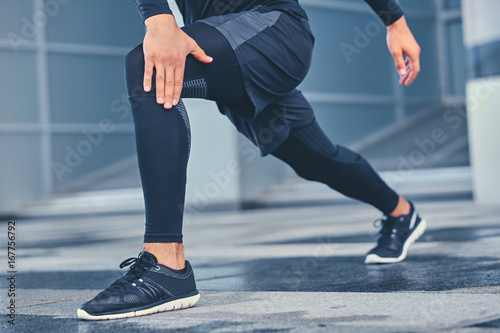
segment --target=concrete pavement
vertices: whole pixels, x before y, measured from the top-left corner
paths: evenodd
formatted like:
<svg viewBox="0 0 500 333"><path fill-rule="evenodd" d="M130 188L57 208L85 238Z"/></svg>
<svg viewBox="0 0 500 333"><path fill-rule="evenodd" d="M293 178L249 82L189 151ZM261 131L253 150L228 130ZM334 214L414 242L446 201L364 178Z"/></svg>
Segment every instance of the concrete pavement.
<svg viewBox="0 0 500 333"><path fill-rule="evenodd" d="M367 266L363 264L364 255L374 244L376 230L370 223L380 215L372 208L362 204L348 203L330 206L201 213L187 214L185 225L186 256L193 266L202 298L195 308L124 320L101 322L87 322L76 319L76 308L120 276L118 263L139 253L143 228L143 215L132 214L45 218L17 221L16 326L8 325L6 315L0 320L0 331L33 332L322 332L404 332L429 331L492 332L500 330L500 206L478 206L468 200L460 201L417 203L417 208L427 220L429 228L420 241L413 246L406 261L400 264ZM8 302L6 277L2 275L1 293L2 310ZM6 236L7 224L1 224Z"/></svg>

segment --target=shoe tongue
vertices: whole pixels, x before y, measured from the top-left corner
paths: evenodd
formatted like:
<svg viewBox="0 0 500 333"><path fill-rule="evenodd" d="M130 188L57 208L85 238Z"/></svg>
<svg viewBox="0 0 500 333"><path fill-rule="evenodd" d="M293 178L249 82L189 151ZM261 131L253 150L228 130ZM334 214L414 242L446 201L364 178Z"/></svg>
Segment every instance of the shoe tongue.
<svg viewBox="0 0 500 333"><path fill-rule="evenodd" d="M388 216L386 220L388 222L393 222L391 223L398 222L400 220L400 216L396 217L390 216Z"/></svg>
<svg viewBox="0 0 500 333"><path fill-rule="evenodd" d="M144 251L140 256L141 259L146 260L153 263L158 263L157 258L152 254L148 252Z"/></svg>

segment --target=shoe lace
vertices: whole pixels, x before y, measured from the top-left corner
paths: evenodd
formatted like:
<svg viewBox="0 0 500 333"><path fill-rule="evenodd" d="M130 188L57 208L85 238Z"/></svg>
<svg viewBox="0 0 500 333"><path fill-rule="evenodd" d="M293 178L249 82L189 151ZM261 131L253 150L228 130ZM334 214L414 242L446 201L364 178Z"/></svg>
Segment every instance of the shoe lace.
<svg viewBox="0 0 500 333"><path fill-rule="evenodd" d="M129 270L124 276L113 283L108 289L114 291L118 291L122 289L129 283L135 279L140 276L151 267L158 267L154 262L147 260L143 257L141 257L142 251L138 257L132 257L127 259L120 263L119 267L122 268L130 266Z"/></svg>
<svg viewBox="0 0 500 333"><path fill-rule="evenodd" d="M387 216L383 216L383 217L374 221L373 224L375 228L380 228L376 234L380 235L378 242L379 245L384 246L392 242L393 235L399 238L403 235L405 231L400 229L397 225L397 220L393 218L388 218Z"/></svg>
<svg viewBox="0 0 500 333"><path fill-rule="evenodd" d="M387 219L386 215L382 217L373 221L373 227L378 230L370 232L370 236L374 236L380 233L381 233L384 223Z"/></svg>

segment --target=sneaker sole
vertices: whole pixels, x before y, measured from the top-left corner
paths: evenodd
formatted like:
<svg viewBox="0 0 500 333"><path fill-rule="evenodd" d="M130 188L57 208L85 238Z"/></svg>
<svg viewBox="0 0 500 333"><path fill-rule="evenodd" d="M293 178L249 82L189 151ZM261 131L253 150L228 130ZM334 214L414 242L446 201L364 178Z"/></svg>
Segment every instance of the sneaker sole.
<svg viewBox="0 0 500 333"><path fill-rule="evenodd" d="M184 309L192 307L197 303L200 298L200 294L188 297L167 302L153 307L148 309L140 310L117 314L99 315L91 315L84 310L78 308L77 313L78 318L85 320L102 320L119 319L142 316L147 315L163 312Z"/></svg>
<svg viewBox="0 0 500 333"><path fill-rule="evenodd" d="M365 264L391 263L395 263L400 262L406 258L408 249L410 245L414 243L426 230L426 220L422 219L420 223L417 227L412 233L407 240L403 246L403 250L400 256L396 258L390 258L380 257L375 254L370 254L366 256L365 260Z"/></svg>

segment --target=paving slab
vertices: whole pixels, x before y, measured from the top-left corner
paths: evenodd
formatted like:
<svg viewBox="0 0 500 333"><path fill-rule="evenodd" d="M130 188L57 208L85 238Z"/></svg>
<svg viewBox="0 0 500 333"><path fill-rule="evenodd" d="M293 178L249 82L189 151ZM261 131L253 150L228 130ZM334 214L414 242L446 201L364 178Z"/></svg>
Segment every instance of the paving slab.
<svg viewBox="0 0 500 333"><path fill-rule="evenodd" d="M79 321L76 317L76 309L124 273L116 268L121 261L139 253L144 223L142 214L101 215L30 219L17 221L16 326L9 325L5 314L0 322L0 332L299 332L500 332L500 206L479 206L466 200L460 201L419 203L418 208L428 221L429 228L420 241L415 244L404 262L391 265L363 265L364 255L374 244L376 230L370 225L379 213L365 205L352 204L329 206L201 213L186 216L185 233L186 256L193 265L201 300L195 308L130 319L100 322ZM2 309L7 309L7 274L2 274L0 286ZM3 261L2 273L7 271Z"/></svg>

